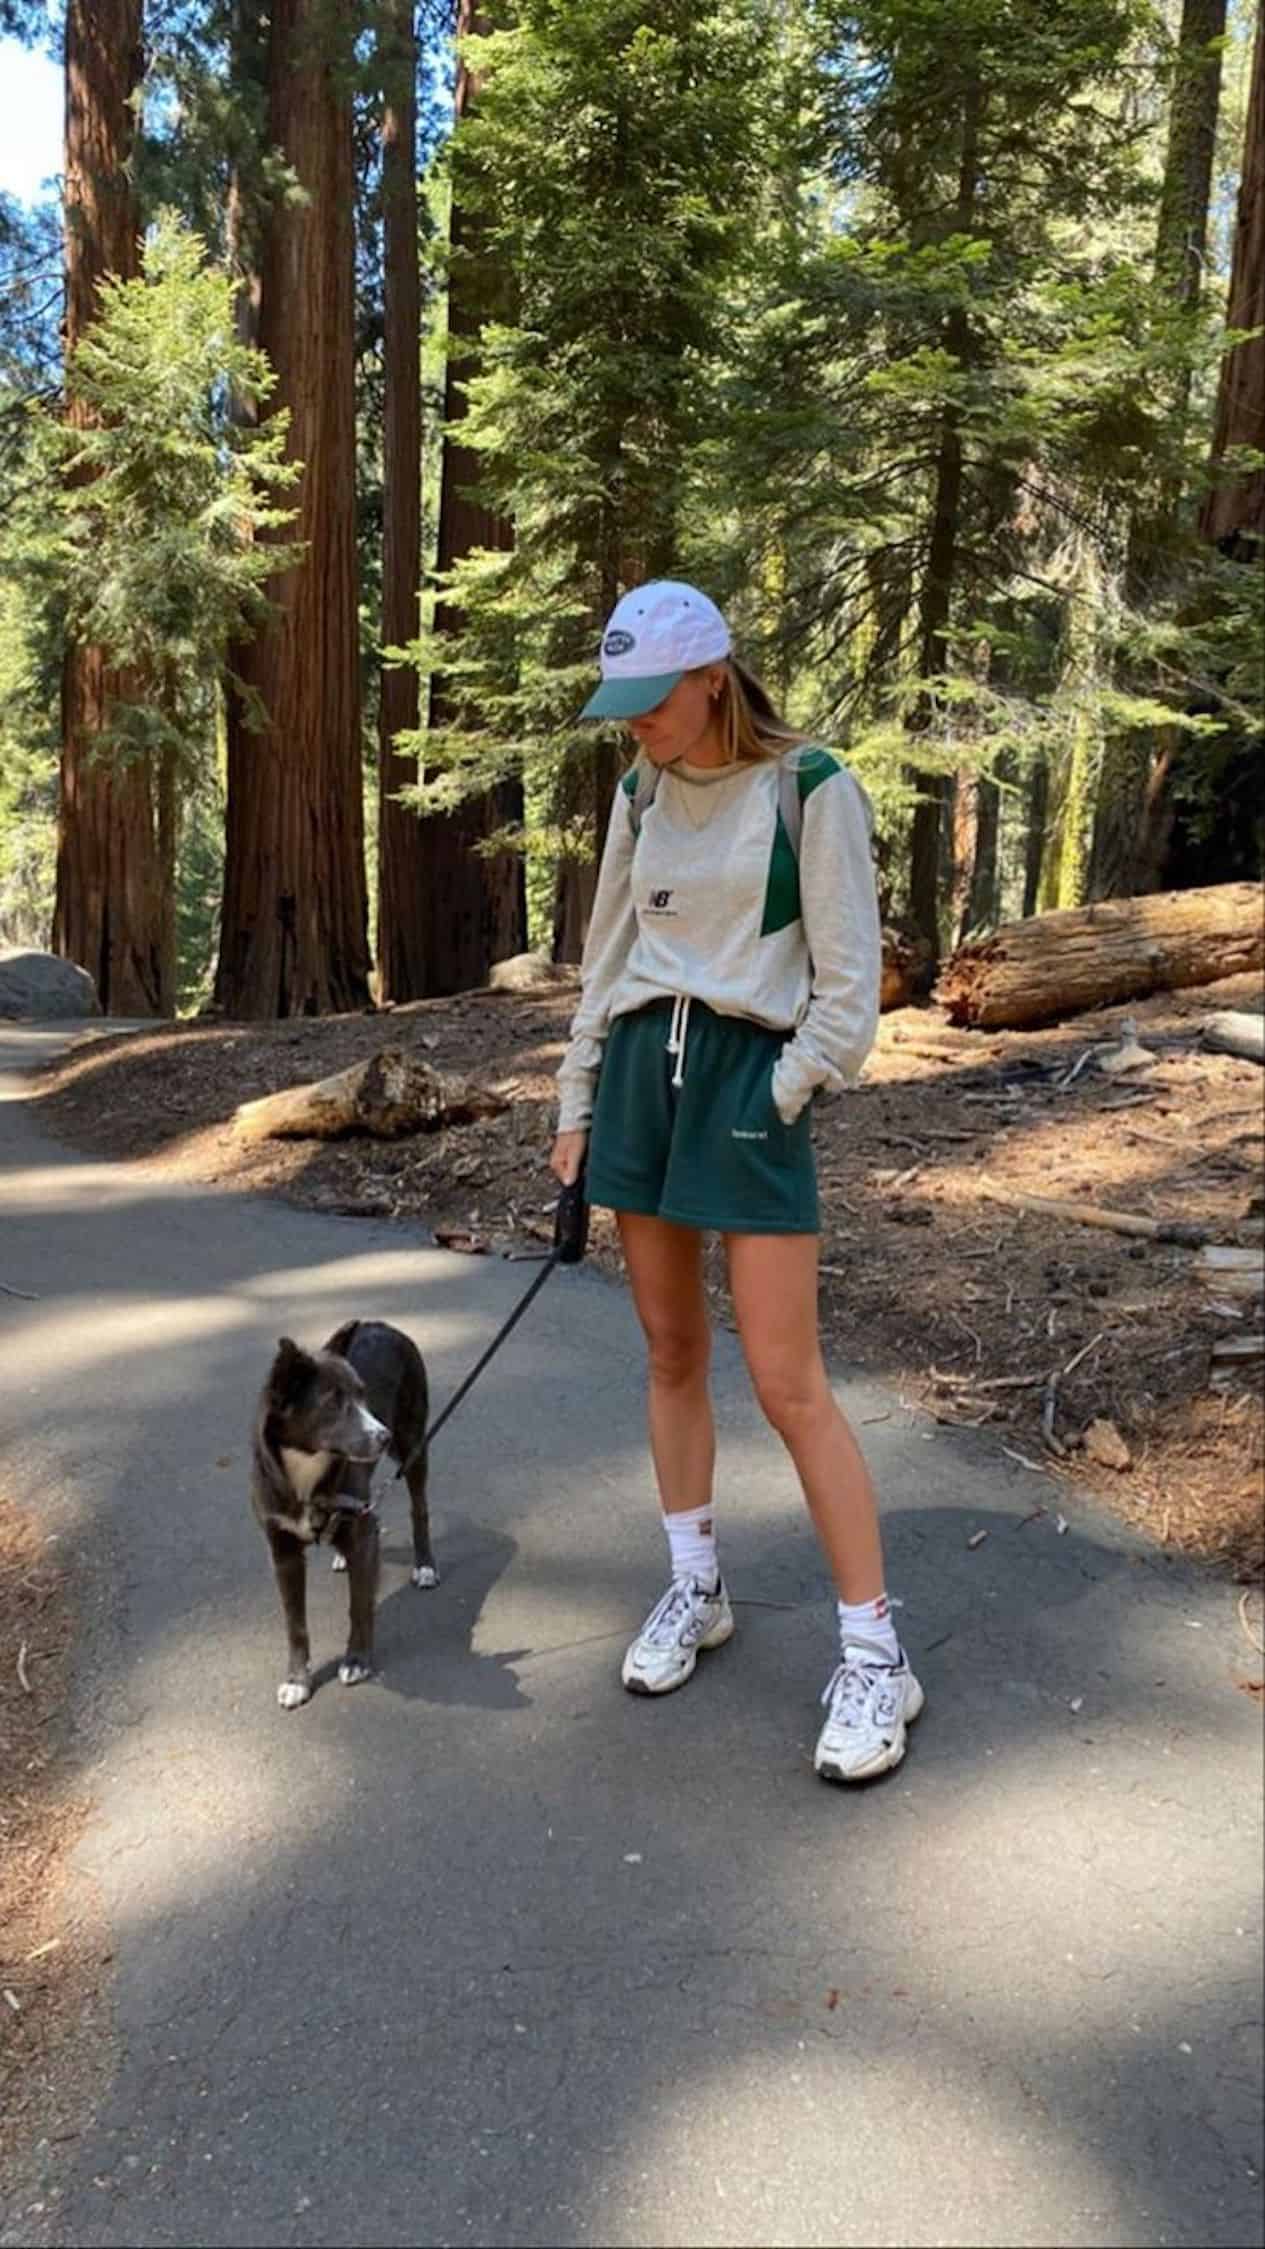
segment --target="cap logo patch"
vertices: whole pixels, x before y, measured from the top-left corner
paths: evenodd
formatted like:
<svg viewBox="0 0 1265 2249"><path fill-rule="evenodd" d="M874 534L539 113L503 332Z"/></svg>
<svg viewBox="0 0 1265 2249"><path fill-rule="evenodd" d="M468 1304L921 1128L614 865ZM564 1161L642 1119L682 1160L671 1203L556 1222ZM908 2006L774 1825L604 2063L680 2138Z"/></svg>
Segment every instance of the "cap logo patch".
<svg viewBox="0 0 1265 2249"><path fill-rule="evenodd" d="M615 658L630 653L636 644L634 635L622 630L614 630L607 634L603 644L603 652L607 657Z"/></svg>

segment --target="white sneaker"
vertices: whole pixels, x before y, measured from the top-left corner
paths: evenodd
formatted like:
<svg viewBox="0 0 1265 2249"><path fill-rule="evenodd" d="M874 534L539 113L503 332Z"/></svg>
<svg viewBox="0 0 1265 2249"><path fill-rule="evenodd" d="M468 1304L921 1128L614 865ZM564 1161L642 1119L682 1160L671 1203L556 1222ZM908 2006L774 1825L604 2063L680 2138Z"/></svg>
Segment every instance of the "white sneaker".
<svg viewBox="0 0 1265 2249"><path fill-rule="evenodd" d="M874 1648L857 1642L847 1647L821 1698L829 1709L815 1749L814 1768L822 1778L845 1783L867 1780L898 1766L905 1754L907 1729L924 1708L925 1697L903 1651L895 1665Z"/></svg>
<svg viewBox="0 0 1265 2249"><path fill-rule="evenodd" d="M629 1691L642 1694L664 1694L687 1682L695 1669L698 1651L720 1646L732 1636L735 1627L731 1606L722 1580L711 1593L694 1579L675 1579L650 1613L636 1639L629 1645L622 1668L622 1682Z"/></svg>

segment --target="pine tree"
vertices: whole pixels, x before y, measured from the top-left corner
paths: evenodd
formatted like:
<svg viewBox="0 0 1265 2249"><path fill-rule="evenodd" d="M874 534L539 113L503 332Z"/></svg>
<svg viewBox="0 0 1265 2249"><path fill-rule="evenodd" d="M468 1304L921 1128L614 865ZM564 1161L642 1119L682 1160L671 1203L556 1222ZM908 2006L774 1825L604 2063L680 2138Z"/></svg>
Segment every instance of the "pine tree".
<svg viewBox="0 0 1265 2249"><path fill-rule="evenodd" d="M257 538L290 522L284 491L299 471L283 465L284 417L259 430L224 421L223 403L229 389L256 402L267 397L273 381L263 357L234 340L233 283L206 263L204 246L171 214L160 214L147 239L141 275L102 281L98 314L67 367L67 417L42 413L42 441L4 539L7 567L29 587L42 583L74 646L96 648L127 689L102 714L99 747L117 773L138 766L158 777L163 869L175 870L181 801L194 784L214 739L216 682L229 643L248 639L266 614L263 589L273 561ZM171 878L163 882L161 952L163 991L175 1000L175 890Z"/></svg>
<svg viewBox="0 0 1265 2249"><path fill-rule="evenodd" d="M1155 245L1154 286L1158 313L1197 314L1202 297L1210 190L1221 77L1221 45L1226 21L1226 0L1184 0L1169 99L1169 123ZM1146 888L1154 876L1156 812L1181 735L1171 726L1154 733L1129 727L1110 734L1102 761L1088 887L1090 897L1108 897ZM1180 568L1181 503L1191 381L1191 358L1179 349L1158 393L1152 459L1131 504L1123 599L1128 609L1143 614L1170 591L1168 582ZM1143 692L1148 682L1134 674L1134 685Z"/></svg>
<svg viewBox="0 0 1265 2249"><path fill-rule="evenodd" d="M771 17L740 0L701 9L666 0L648 8L627 0L528 0L513 25L471 45L480 101L466 128L468 200L476 203L487 252L513 280L513 304L485 328L462 439L479 462L478 498L491 515L513 521L513 550L492 539L457 567L445 596L464 626L443 652L452 724L426 742L425 807L439 811L523 776L529 813L529 875L560 863L553 918L559 952L573 958L583 934L595 849L620 764L615 740L576 727L602 620L625 585L671 568L681 548L691 447L704 435L709 380L728 313L722 291L743 235L742 199L759 174L754 135L761 50Z"/></svg>
<svg viewBox="0 0 1265 2249"><path fill-rule="evenodd" d="M890 760L896 742L886 727L873 728L875 684L894 691L902 716L909 829L908 919L934 954L944 934L944 899L976 891L975 861L991 847L970 763L979 637L1019 555L1024 482L1043 440L1027 395L1039 357L1062 343L1057 293L1077 278L1075 227L1127 205L1130 189L1129 135L1111 96L1124 77L1139 11L1124 0L1073 0L1038 17L993 0L947 10L867 0L863 6L826 7L817 21L821 159L847 214L807 237L795 281L801 335L790 393L794 450L781 443L781 475L803 463L788 611L795 632L823 649L835 708L871 724L871 754ZM865 645L882 651L883 681L856 659ZM946 696L945 682L963 664L962 689Z"/></svg>

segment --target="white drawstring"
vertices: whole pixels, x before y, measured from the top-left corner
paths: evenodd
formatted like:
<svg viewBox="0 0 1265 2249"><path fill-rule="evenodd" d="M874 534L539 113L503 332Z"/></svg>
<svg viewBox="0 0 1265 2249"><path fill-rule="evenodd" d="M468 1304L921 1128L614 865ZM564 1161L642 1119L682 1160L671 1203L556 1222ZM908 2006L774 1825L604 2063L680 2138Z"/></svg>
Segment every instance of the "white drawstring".
<svg viewBox="0 0 1265 2249"><path fill-rule="evenodd" d="M673 1001L673 1011L666 1051L676 1057L676 1064L670 1083L676 1089L683 1087L687 1031L692 997L686 994L676 994Z"/></svg>

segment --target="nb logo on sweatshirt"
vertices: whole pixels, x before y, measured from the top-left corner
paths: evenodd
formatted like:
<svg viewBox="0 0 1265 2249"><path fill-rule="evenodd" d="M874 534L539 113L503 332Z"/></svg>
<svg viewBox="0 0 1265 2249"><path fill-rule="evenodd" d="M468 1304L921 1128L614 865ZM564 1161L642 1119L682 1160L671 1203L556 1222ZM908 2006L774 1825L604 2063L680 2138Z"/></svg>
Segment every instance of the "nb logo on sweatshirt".
<svg viewBox="0 0 1265 2249"><path fill-rule="evenodd" d="M670 905L670 901L673 895L673 891L669 889L657 889L650 892L647 911L658 914L666 914L673 911Z"/></svg>

